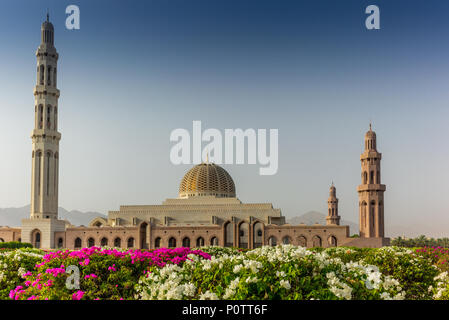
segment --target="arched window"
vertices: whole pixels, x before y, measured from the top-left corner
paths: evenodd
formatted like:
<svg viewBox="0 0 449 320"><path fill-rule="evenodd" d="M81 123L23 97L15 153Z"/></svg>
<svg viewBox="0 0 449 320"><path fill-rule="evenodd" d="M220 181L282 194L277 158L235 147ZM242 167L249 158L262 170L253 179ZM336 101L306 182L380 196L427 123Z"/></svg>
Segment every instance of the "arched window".
<svg viewBox="0 0 449 320"><path fill-rule="evenodd" d="M148 223L144 222L140 225L140 234L141 244L141 248L145 249L149 248L148 247L146 239L147 235L147 231Z"/></svg>
<svg viewBox="0 0 449 320"><path fill-rule="evenodd" d="M204 238L202 237L198 237L196 241L196 245L197 247L201 247L204 246Z"/></svg>
<svg viewBox="0 0 449 320"><path fill-rule="evenodd" d="M51 85L51 74L52 70L51 66L48 66L47 79L47 85L51 86L49 85Z"/></svg>
<svg viewBox="0 0 449 320"><path fill-rule="evenodd" d="M233 224L231 222L227 222L225 226L225 237L224 241L225 247L231 247L233 246L234 230Z"/></svg>
<svg viewBox="0 0 449 320"><path fill-rule="evenodd" d="M284 238L283 236L282 242L284 245L292 243L291 242L291 240L289 236L285 236Z"/></svg>
<svg viewBox="0 0 449 320"><path fill-rule="evenodd" d="M92 237L88 239L88 247L92 247L95 246L95 242L94 237L93 239Z"/></svg>
<svg viewBox="0 0 449 320"><path fill-rule="evenodd" d="M368 180L367 182L368 179L368 176L366 170L363 174L363 184L367 184Z"/></svg>
<svg viewBox="0 0 449 320"><path fill-rule="evenodd" d="M383 206L383 202L381 201L379 201L378 206L379 227L380 232L379 236L382 237L383 237L383 233L382 233L384 222L383 211L382 213Z"/></svg>
<svg viewBox="0 0 449 320"><path fill-rule="evenodd" d="M41 236L40 232L36 232L35 235L35 248L40 248L41 242Z"/></svg>
<svg viewBox="0 0 449 320"><path fill-rule="evenodd" d="M276 246L277 244L277 239L273 236L271 236L270 238L269 236L268 243L270 246Z"/></svg>
<svg viewBox="0 0 449 320"><path fill-rule="evenodd" d="M38 128L41 129L43 128L43 111L44 113L43 105L39 105L39 109L38 118L39 125Z"/></svg>
<svg viewBox="0 0 449 320"><path fill-rule="evenodd" d="M55 66L53 74L53 82L55 88L57 85L57 69Z"/></svg>
<svg viewBox="0 0 449 320"><path fill-rule="evenodd" d="M0 238L0 243L1 243L5 242L3 238Z"/></svg>
<svg viewBox="0 0 449 320"><path fill-rule="evenodd" d="M118 237L114 239L114 247L120 248L121 246L121 238Z"/></svg>
<svg viewBox="0 0 449 320"><path fill-rule="evenodd" d="M371 170L370 173L370 184L374 184L374 171Z"/></svg>
<svg viewBox="0 0 449 320"><path fill-rule="evenodd" d="M57 243L58 247L58 248L62 248L63 246L63 238L59 237L58 240L58 245Z"/></svg>
<svg viewBox="0 0 449 320"><path fill-rule="evenodd" d="M313 246L314 247L320 247L322 246L322 242L321 237L320 237L316 235L312 238Z"/></svg>
<svg viewBox="0 0 449 320"><path fill-rule="evenodd" d="M172 236L169 240L168 245L171 249L172 248L176 247L176 239L173 237Z"/></svg>
<svg viewBox="0 0 449 320"><path fill-rule="evenodd" d="M337 245L337 241L336 237L331 235L331 236L328 237L328 241L329 247L336 247Z"/></svg>
<svg viewBox="0 0 449 320"><path fill-rule="evenodd" d="M41 175L42 157L42 153L39 149L36 154L37 160L37 169L36 167L37 173L37 185L38 195L42 194L41 193Z"/></svg>
<svg viewBox="0 0 449 320"><path fill-rule="evenodd" d="M159 237L158 236L155 240L155 248L160 248L161 244L161 238Z"/></svg>
<svg viewBox="0 0 449 320"><path fill-rule="evenodd" d="M57 108L55 105L54 110L54 117L53 126L54 130L57 130Z"/></svg>
<svg viewBox="0 0 449 320"><path fill-rule="evenodd" d="M80 239L79 237L75 239L74 245L75 249L78 249L82 247L82 242L81 237Z"/></svg>
<svg viewBox="0 0 449 320"><path fill-rule="evenodd" d="M298 238L298 242L299 246L303 247L307 247L307 240L305 236L299 236Z"/></svg>
<svg viewBox="0 0 449 320"><path fill-rule="evenodd" d="M216 237L212 237L210 243L211 246L218 246L218 238Z"/></svg>
<svg viewBox="0 0 449 320"><path fill-rule="evenodd" d="M52 109L51 105L47 105L46 120L46 128L51 129L51 109Z"/></svg>
<svg viewBox="0 0 449 320"><path fill-rule="evenodd" d="M242 248L248 248L248 240L249 232L249 224L246 222L244 222L239 225L239 247Z"/></svg>
<svg viewBox="0 0 449 320"><path fill-rule="evenodd" d="M256 222L253 226L253 247L256 248L261 247L263 244L263 224L259 222Z"/></svg>
<svg viewBox="0 0 449 320"><path fill-rule="evenodd" d="M105 237L104 236L101 240L101 246L107 246L108 244L108 239Z"/></svg>
<svg viewBox="0 0 449 320"><path fill-rule="evenodd" d="M189 249L190 245L190 239L188 237L184 237L186 238L183 238L182 242L182 246L184 247L188 247Z"/></svg>
<svg viewBox="0 0 449 320"><path fill-rule="evenodd" d="M130 237L127 242L127 247L129 248L133 248L134 246L134 238L132 237Z"/></svg>
<svg viewBox="0 0 449 320"><path fill-rule="evenodd" d="M40 85L44 85L44 65L40 65Z"/></svg>
<svg viewBox="0 0 449 320"><path fill-rule="evenodd" d="M364 200L361 204L361 217L362 221L361 222L363 227L364 225L365 229L367 226L367 222L366 209L367 205L365 201Z"/></svg>
<svg viewBox="0 0 449 320"><path fill-rule="evenodd" d="M59 156L58 152L55 152L54 157L54 166L53 171L54 169L53 178L53 191L57 196L58 188L58 173L59 171L58 166L59 166L58 162Z"/></svg>
<svg viewBox="0 0 449 320"><path fill-rule="evenodd" d="M380 184L380 172L381 171L377 170L376 179L376 183L379 184Z"/></svg>
<svg viewBox="0 0 449 320"><path fill-rule="evenodd" d="M375 223L374 219L375 215L375 201L371 201L370 206L370 217L371 223L370 223L372 230L373 233L374 231L374 227Z"/></svg>
<svg viewBox="0 0 449 320"><path fill-rule="evenodd" d="M49 195L50 193L50 163L51 153L49 152L46 153L47 159L47 164L46 181L46 194Z"/></svg>

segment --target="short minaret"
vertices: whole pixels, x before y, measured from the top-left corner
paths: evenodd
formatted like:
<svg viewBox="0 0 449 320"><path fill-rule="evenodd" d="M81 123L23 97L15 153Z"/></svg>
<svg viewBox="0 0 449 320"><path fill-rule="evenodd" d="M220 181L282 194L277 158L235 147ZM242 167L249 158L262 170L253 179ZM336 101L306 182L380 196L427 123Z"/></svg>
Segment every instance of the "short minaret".
<svg viewBox="0 0 449 320"><path fill-rule="evenodd" d="M336 196L336 189L333 183L333 181L330 189L328 201L328 215L326 218L326 225L339 225L340 223L340 217L338 214L338 199Z"/></svg>
<svg viewBox="0 0 449 320"><path fill-rule="evenodd" d="M384 238L384 199L383 194L386 189L385 185L381 184L381 161L382 155L377 150L376 134L372 129L370 124L369 130L365 135L365 151L360 155L361 165L361 176L362 184L358 186L357 190L359 194L359 219L360 237L367 237L369 238L376 237Z"/></svg>
<svg viewBox="0 0 449 320"><path fill-rule="evenodd" d="M30 219L25 219L22 237L23 241L30 242L36 247L54 248L53 231L60 228L62 221L58 221L58 187L59 155L59 142L62 136L58 131L58 100L60 93L57 87L57 68L58 54L54 45L54 28L47 13L47 20L41 25L41 42L36 52L37 62L37 78L34 90L35 105L34 122L34 129L31 134L32 144L31 202ZM30 223L37 227L28 236L27 228Z"/></svg>

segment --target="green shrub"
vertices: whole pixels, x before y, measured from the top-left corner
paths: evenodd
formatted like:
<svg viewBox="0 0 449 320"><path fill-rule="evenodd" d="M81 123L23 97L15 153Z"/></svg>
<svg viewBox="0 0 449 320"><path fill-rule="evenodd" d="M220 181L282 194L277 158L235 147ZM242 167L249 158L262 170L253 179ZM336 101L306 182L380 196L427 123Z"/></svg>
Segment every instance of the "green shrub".
<svg viewBox="0 0 449 320"><path fill-rule="evenodd" d="M289 245L283 245L274 247L264 247L245 252L230 254L223 252L228 250L212 249L221 253L220 257L212 256L212 260L205 260L194 257L181 266L167 265L163 268L151 267L151 272L141 278L137 287L138 296L142 299L233 299L241 300L308 299L402 299L405 294L400 288L400 284L394 279L372 270L371 266L365 266L356 262L344 263L338 258L333 258L324 251L319 253L300 247Z"/></svg>
<svg viewBox="0 0 449 320"><path fill-rule="evenodd" d="M43 251L37 249L21 248L22 249L10 250L5 250L0 252L0 299L9 299L9 292L17 287L17 286L22 284L24 280L24 275L28 272L34 270L36 264L42 262Z"/></svg>
<svg viewBox="0 0 449 320"><path fill-rule="evenodd" d="M140 277L147 272L151 265L161 267L168 263L173 264L182 264L189 254L193 256L198 255L204 258L211 258L202 252L183 248L168 249L162 248L155 250L119 250L115 248L106 248L92 247L74 251L69 250L49 252L36 267L34 271L25 277L24 281L11 292L9 292L9 297L18 300L28 299L33 300L88 300L107 299L111 300L128 299L134 299L135 293L135 285ZM65 284L69 280L74 278L66 271L68 266L76 266L79 271L79 289Z"/></svg>
<svg viewBox="0 0 449 320"><path fill-rule="evenodd" d="M10 241L12 242L0 242L0 248L12 249L27 248L33 248L32 244L28 243L24 243L15 241Z"/></svg>
<svg viewBox="0 0 449 320"><path fill-rule="evenodd" d="M365 263L376 265L383 274L389 275L398 280L406 293L406 299L432 299L432 292L429 292L429 287L436 286L435 278L439 273L439 269L435 266L431 260L417 254L412 250L404 248L394 247L385 247L370 251L363 260Z"/></svg>
<svg viewBox="0 0 449 320"><path fill-rule="evenodd" d="M281 245L274 247L264 247L253 250L217 247L202 247L199 251L186 248L147 250L122 250L92 247L74 251L46 251L29 248L0 250L0 299L81 299L85 300L104 299L240 299L244 300L265 299L449 299L449 278L447 268L448 250L440 248L418 248L414 250L396 247L368 248L340 247L307 249L290 245ZM80 290L66 288L67 275L66 268L70 265L77 265L80 271Z"/></svg>

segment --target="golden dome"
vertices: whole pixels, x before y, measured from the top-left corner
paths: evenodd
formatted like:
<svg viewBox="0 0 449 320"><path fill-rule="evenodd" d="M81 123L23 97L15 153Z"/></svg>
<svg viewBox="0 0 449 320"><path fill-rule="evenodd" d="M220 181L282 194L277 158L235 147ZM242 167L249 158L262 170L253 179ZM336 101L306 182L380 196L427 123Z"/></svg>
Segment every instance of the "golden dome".
<svg viewBox="0 0 449 320"><path fill-rule="evenodd" d="M186 198L196 196L205 196L228 197L234 197L236 196L234 183L231 177L227 171L218 165L211 163L201 163L190 169L184 176L181 182L179 190L179 198Z"/></svg>

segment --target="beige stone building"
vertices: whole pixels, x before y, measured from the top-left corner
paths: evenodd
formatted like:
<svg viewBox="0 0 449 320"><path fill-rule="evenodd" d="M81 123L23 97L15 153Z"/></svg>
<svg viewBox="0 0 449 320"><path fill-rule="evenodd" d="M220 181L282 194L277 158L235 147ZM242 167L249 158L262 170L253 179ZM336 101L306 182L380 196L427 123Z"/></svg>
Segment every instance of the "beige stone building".
<svg viewBox="0 0 449 320"><path fill-rule="evenodd" d="M99 217L91 221L88 227L71 225L66 221L58 220L58 188L59 146L61 135L58 131L58 109L57 68L58 54L54 46L54 28L47 18L41 28L41 43L37 51L37 82L34 90L35 102L35 127L32 133L32 169L30 218L22 220L22 228L0 228L0 241L20 240L41 248L67 248L71 249L94 246L111 246L123 248L193 247L212 245L247 248L255 248L265 245L292 244L310 247L350 246L377 247L389 244L389 239L384 237L384 221L383 196L385 185L380 184L380 168L381 154L377 152L375 133L370 129L365 136L365 152L361 155L362 183L358 188L360 212L360 238L349 238L349 226L341 226L335 185L330 186L326 225L288 225L280 209L274 208L271 203L242 203L237 197L235 183L227 171L213 163L201 163L190 169L181 180L178 198L166 200L158 205L123 205L116 211L109 211L107 219Z"/></svg>

